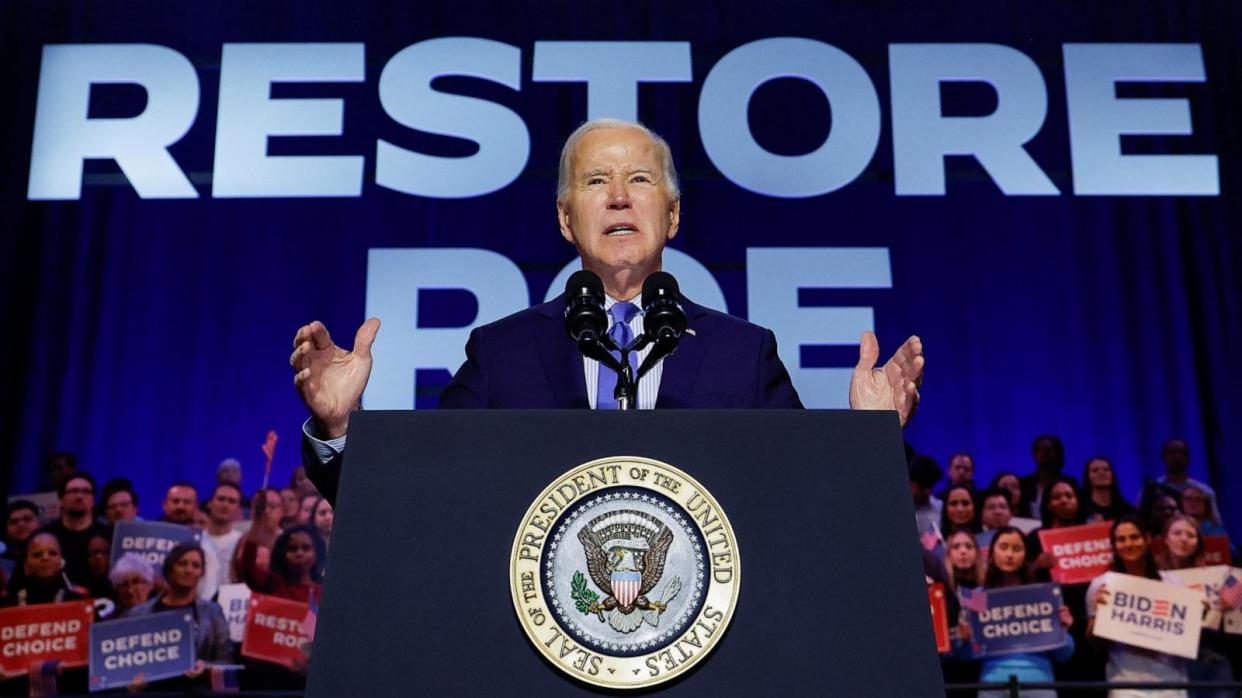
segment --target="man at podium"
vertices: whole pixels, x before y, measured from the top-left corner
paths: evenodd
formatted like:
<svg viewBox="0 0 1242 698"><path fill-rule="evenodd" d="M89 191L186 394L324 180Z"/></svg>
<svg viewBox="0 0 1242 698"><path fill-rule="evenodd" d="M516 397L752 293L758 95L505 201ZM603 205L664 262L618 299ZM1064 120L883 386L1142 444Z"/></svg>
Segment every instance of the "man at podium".
<svg viewBox="0 0 1242 698"><path fill-rule="evenodd" d="M560 159L557 206L560 234L578 250L583 266L602 280L610 335L620 344L644 334L644 311L638 301L645 280L661 268L663 247L679 233L680 195L676 170L666 141L639 123L600 118L581 125L566 141ZM614 409L615 372L579 352L564 328L565 296L472 330L466 349L467 358L441 396L442 408L569 408ZM772 331L682 299L687 327L675 353L661 359L637 381L637 408L798 408L803 407L778 354ZM303 456L309 474L327 498L334 500L350 413L358 408L372 365L371 349L381 322L371 317L357 331L352 352L335 345L323 323L316 321L297 329L290 359L298 392L312 414L304 428ZM924 363L920 338L912 335L882 367L876 367L880 349L874 334L865 331L860 342L860 357L851 379L849 401L853 409L896 410L903 426L917 407ZM652 346L635 352L637 362L643 362Z"/></svg>

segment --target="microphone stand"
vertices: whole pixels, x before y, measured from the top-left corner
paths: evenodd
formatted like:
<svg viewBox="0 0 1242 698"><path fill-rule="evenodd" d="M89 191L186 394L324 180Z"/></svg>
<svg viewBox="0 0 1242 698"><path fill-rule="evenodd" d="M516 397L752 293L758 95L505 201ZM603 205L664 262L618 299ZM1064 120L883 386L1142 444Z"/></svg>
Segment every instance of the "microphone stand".
<svg viewBox="0 0 1242 698"><path fill-rule="evenodd" d="M609 335L605 337L605 341L614 349L620 352L621 358L619 362L614 359L609 367L617 373L617 379L613 399L617 402L619 410L638 410L637 389L637 383L644 372L635 375L629 361L629 356L632 351L640 351L650 340L644 335L636 342L627 347L618 347Z"/></svg>

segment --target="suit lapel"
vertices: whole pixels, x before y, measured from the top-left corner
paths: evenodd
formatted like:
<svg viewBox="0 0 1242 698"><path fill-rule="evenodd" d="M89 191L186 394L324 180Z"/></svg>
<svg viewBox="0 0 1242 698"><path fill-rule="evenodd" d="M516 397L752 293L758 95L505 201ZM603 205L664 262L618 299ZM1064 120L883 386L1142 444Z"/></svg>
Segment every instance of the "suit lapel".
<svg viewBox="0 0 1242 698"><path fill-rule="evenodd" d="M682 335L675 353L663 359L663 366L656 408L683 407L688 404L704 358L707 342L711 339L687 332ZM696 320L704 314L703 308L683 298L682 306L687 315L688 330L698 330Z"/></svg>
<svg viewBox="0 0 1242 698"><path fill-rule="evenodd" d="M542 305L539 314L540 324L535 330L538 353L557 408L588 408L583 361L572 340L567 336L563 323L564 301L563 296L554 301Z"/></svg>

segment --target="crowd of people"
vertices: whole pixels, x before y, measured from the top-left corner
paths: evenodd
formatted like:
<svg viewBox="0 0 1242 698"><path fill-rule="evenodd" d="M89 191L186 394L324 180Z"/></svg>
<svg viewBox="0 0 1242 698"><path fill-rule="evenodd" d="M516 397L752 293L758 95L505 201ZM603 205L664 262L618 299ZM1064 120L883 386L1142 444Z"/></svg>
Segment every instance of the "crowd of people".
<svg viewBox="0 0 1242 698"><path fill-rule="evenodd" d="M949 461L947 476L935 460L920 454L909 459L910 484L924 551L924 566L928 583L945 585L952 648L941 656L945 679L950 683L1007 682L1011 675L1024 682L1232 682L1242 679L1242 637L1206 627L1201 633L1198 656L1191 660L1096 637L1093 632L1097 611L1109 603L1109 590L1102 575L1085 583L1063 585L1058 620L1069 631L1067 644L1049 651L974 657L970 626L962 609L976 591L1049 582L1057 559L1041 545L1040 531L1108 521L1112 558L1109 571L1185 586L1177 571L1206 565L1205 537L1229 535L1221 522L1219 504L1213 488L1188 476L1189 450L1184 440L1166 441L1160 454L1166 473L1141 485L1134 500L1127 499L1116 471L1107 457L1094 456L1083 464L1080 480L1065 472L1064 445L1055 435L1041 435L1032 443L1033 472L1021 476L1012 472L998 472L984 488L976 485L973 459L969 453L954 453ZM1133 696L1186 697L1186 690L1113 689L1110 698ZM1239 696L1238 690L1194 690L1194 696ZM1025 691L1022 696L1056 696L1056 690ZM1237 606L1224 596L1216 602L1225 611ZM980 696L1006 696L1008 691L980 692ZM1229 545L1229 555L1236 560L1236 549ZM1080 692L1062 689L1062 696Z"/></svg>
<svg viewBox="0 0 1242 698"><path fill-rule="evenodd" d="M129 551L112 561L113 529L120 522L140 520L138 494L129 478L112 479L100 486L89 472L79 469L72 454L62 453L49 457L47 470L60 507L45 521L45 510L29 499L11 498L6 508L0 563L0 607L46 604L88 598L96 600L97 623L179 609L191 610L196 666L182 677L149 682L139 679L135 689L178 690L208 686L206 670L210 665L241 665L240 686L250 689L299 689L305 685L306 662L292 668L241 656L216 597L222 585L245 583L252 591L308 604L318 601L335 517L331 504L319 495L299 467L287 488L260 488L248 497L241 487L241 466L231 458L218 465L216 484L207 492L184 480L167 487L157 520L202 529L198 541L175 545L156 568L143 555ZM62 692L87 691L85 668L61 672ZM28 679L18 676L0 679L0 693L25 695Z"/></svg>
<svg viewBox="0 0 1242 698"><path fill-rule="evenodd" d="M928 582L941 582L947 590L952 649L941 657L947 682L1006 681L1011 674L1025 681L1230 681L1242 675L1242 637L1205 629L1198 658L1190 661L1093 637L1094 612L1109 602L1109 591L1101 580L1064 587L1059 619L1068 629L1069 643L1053 651L976 658L971 655L970 627L960 609L961 596L972 591L1048 581L1056 558L1042 549L1038 530L1111 521L1112 571L1178 583L1177 570L1204 565L1204 537L1227 535L1213 488L1188 476L1189 450L1181 440L1168 441L1161 452L1166 473L1141 485L1134 500L1129 500L1109 459L1093 456L1082 466L1081 481L1064 472L1064 449L1058 437L1043 434L1032 445L1033 471L1024 475L1001 471L984 488L976 485L974 459L967 453L952 454L946 473L931 456L911 454L909 476ZM100 485L67 454L55 454L46 465L60 508L49 521L35 502L12 498L6 509L0 607L97 598L98 622L184 608L192 610L197 663L185 676L150 683L154 689L178 689L204 684L207 666L242 664L241 686L259 689L299 689L305 682L305 662L292 668L242 657L215 598L222 585L244 583L253 591L310 604L319 597L332 535L334 510L298 468L285 489L263 488L246 495L241 486L241 464L229 458L220 464L210 492L182 480L167 486L158 520L200 528L201 540L174 547L157 570L141 555L127 552L112 563L113 525L139 519L139 498L129 479L114 479ZM61 676L67 690L86 689L84 669ZM23 677L0 680L0 693L25 693ZM1177 691L1112 692L1116 695L1185 695Z"/></svg>

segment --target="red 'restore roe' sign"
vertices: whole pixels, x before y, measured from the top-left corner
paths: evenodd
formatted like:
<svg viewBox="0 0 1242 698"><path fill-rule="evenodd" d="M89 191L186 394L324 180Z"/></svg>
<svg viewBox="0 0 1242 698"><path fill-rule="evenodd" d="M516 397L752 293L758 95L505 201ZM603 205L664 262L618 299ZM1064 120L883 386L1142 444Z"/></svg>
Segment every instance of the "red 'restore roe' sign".
<svg viewBox="0 0 1242 698"><path fill-rule="evenodd" d="M308 604L256 593L251 595L241 651L242 656L272 662L292 669L305 658L301 647L313 639L304 627L308 614Z"/></svg>

